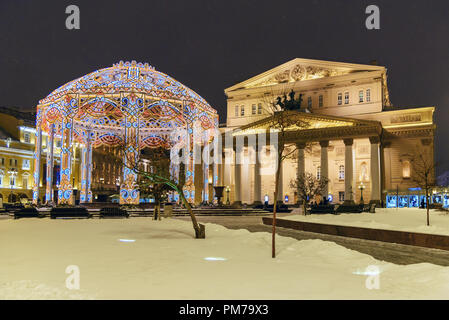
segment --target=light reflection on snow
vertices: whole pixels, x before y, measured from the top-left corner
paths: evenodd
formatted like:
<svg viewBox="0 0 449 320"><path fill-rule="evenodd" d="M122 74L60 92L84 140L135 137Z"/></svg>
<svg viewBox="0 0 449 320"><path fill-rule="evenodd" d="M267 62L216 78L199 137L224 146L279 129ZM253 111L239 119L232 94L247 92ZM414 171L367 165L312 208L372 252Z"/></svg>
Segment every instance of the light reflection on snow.
<svg viewBox="0 0 449 320"><path fill-rule="evenodd" d="M218 257L208 257L204 258L204 260L209 261L224 261L228 260L226 258Z"/></svg>

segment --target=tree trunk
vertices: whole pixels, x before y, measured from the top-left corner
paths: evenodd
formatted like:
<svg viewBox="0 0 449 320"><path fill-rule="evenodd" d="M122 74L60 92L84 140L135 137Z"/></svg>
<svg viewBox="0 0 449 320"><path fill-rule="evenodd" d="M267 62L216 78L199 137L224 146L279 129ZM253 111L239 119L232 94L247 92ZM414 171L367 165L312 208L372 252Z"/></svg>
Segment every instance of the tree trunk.
<svg viewBox="0 0 449 320"><path fill-rule="evenodd" d="M198 223L191 207L184 195L182 189L181 190L177 190L180 197L188 212L189 212L195 232L195 238L198 239L205 239L205 226L201 224Z"/></svg>
<svg viewBox="0 0 449 320"><path fill-rule="evenodd" d="M426 202L427 220L427 226L430 226L430 210L429 205L430 207L429 194L428 187L426 187L426 200L427 204Z"/></svg>

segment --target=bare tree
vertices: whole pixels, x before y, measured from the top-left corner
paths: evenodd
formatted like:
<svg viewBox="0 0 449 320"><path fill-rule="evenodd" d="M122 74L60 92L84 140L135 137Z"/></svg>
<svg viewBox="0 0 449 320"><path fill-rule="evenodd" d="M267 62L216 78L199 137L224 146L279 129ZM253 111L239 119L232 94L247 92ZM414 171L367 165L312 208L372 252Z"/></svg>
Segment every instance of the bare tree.
<svg viewBox="0 0 449 320"><path fill-rule="evenodd" d="M296 151L296 144L286 150L286 146L288 142L289 133L291 129L306 128L310 126L309 122L305 121L298 116L300 112L302 99L302 94L296 95L292 88L287 97L288 87L284 87L277 91L273 91L264 95L264 103L266 112L270 114L269 121L270 129L276 132L278 136L277 147L277 153L275 177L275 183L272 230L272 258L276 257L275 243L277 208L277 200L279 196L279 191L280 169L284 160L293 156Z"/></svg>
<svg viewBox="0 0 449 320"><path fill-rule="evenodd" d="M177 182L170 172L169 168L170 162L168 153L161 151L161 149L149 149L144 157L140 152L137 156L132 153L126 157L126 161L125 166L136 174L140 182L145 186L152 185L153 187L158 186L163 189L163 186L167 186L178 194L181 201L190 215L195 233L195 238L200 239L205 239L205 226L198 223L195 215L190 204L185 197L183 190L185 182L185 167L183 163L180 164L179 178ZM144 165L143 166L146 157L148 161L148 157L151 158L156 159L160 157L159 161L154 161L151 170L145 170Z"/></svg>
<svg viewBox="0 0 449 320"><path fill-rule="evenodd" d="M412 180L420 187L425 190L426 199L427 217L427 226L430 226L430 216L429 212L430 198L430 193L433 187L436 185L435 172L437 165L434 161L434 157L431 151L426 149L420 150L417 148L411 161L412 169Z"/></svg>
<svg viewBox="0 0 449 320"><path fill-rule="evenodd" d="M309 202L315 197L322 194L329 182L329 179L322 177L319 179L314 175L310 173L306 172L300 176L295 179L292 179L290 183L290 187L296 189L299 197L302 199L302 203L304 212L306 215L306 207Z"/></svg>

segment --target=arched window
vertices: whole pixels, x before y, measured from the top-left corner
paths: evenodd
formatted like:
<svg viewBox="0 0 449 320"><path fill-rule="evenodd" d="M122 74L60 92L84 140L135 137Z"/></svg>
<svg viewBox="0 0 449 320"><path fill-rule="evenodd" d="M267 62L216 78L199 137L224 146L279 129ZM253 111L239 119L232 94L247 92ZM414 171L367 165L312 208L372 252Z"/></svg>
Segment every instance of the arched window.
<svg viewBox="0 0 449 320"><path fill-rule="evenodd" d="M411 177L411 168L410 161L406 160L402 162L402 174L403 178L407 179Z"/></svg>
<svg viewBox="0 0 449 320"><path fill-rule="evenodd" d="M318 180L321 179L321 168L319 165L317 168L317 171L316 175Z"/></svg>
<svg viewBox="0 0 449 320"><path fill-rule="evenodd" d="M340 180L344 180L345 178L345 167L344 165L340 165L339 168L338 176Z"/></svg>

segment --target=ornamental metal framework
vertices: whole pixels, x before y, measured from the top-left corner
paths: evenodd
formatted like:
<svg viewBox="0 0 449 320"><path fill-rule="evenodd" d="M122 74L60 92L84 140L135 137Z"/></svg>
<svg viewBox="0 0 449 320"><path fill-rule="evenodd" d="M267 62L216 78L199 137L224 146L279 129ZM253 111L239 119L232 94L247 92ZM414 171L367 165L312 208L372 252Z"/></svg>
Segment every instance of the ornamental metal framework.
<svg viewBox="0 0 449 320"><path fill-rule="evenodd" d="M34 156L35 165L33 195L33 202L37 204L39 196L40 166L42 147L42 132L48 133L46 191L45 202L53 202L53 187L54 141L57 136L61 139L61 159L60 182L58 190L58 204L74 204L73 187L71 180L74 174L72 166L73 146L75 142L81 144L81 184L80 203L92 202L91 182L92 176L92 149L101 145L114 146L124 146L124 165L120 191L120 203L131 204L139 203L139 195L136 173L126 163L139 155L140 149L162 147L171 149L171 156L175 156L178 149L185 148L187 156L185 174L186 172L185 195L189 201L193 201L195 192L193 151L195 142L207 144L203 137L213 137L213 131L218 128L218 114L201 96L169 76L156 70L147 63L127 62L121 61L111 67L95 71L61 86L39 102L36 119L36 144ZM172 174L179 174L179 168L172 168ZM172 134L181 130L184 134Z"/></svg>

